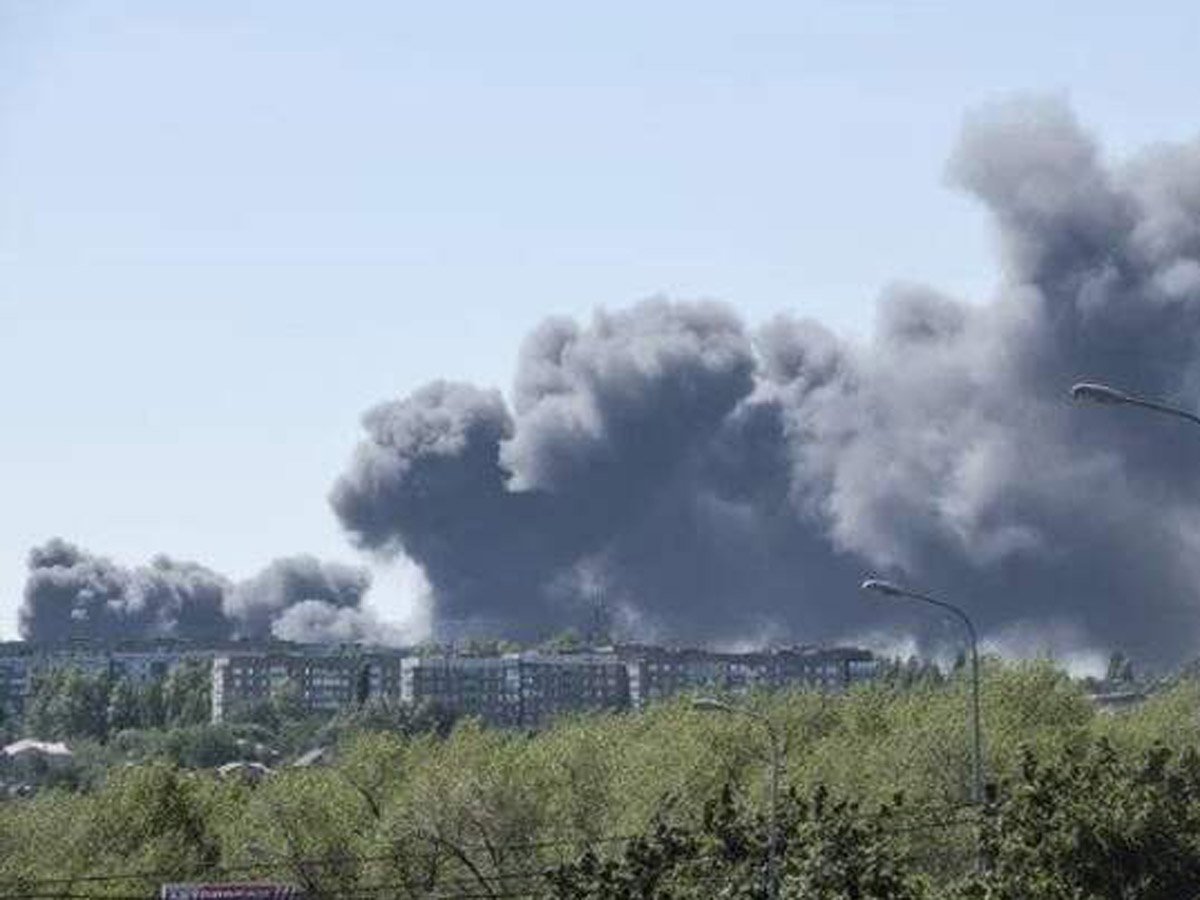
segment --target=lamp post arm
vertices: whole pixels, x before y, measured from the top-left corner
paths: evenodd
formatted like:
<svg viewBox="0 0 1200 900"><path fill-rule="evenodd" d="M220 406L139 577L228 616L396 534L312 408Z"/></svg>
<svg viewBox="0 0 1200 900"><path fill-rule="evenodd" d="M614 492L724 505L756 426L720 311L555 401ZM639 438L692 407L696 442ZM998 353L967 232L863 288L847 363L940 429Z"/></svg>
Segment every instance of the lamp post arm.
<svg viewBox="0 0 1200 900"><path fill-rule="evenodd" d="M975 654L978 641L976 631L972 622L963 610L955 605L931 596L907 590L902 590L903 595L915 600L921 601L940 608L949 612L957 618L964 626L969 637L973 654Z"/></svg>
<svg viewBox="0 0 1200 900"><path fill-rule="evenodd" d="M1186 420L1194 424L1200 424L1200 416L1188 410L1156 400L1143 398L1112 387L1106 384L1091 382L1079 382L1072 387L1070 392L1072 399L1089 401L1103 404L1135 406Z"/></svg>
<svg viewBox="0 0 1200 900"><path fill-rule="evenodd" d="M1130 397L1126 402L1131 405L1137 406L1183 419L1194 424L1200 424L1200 415L1188 411L1180 408L1157 402L1136 397Z"/></svg>

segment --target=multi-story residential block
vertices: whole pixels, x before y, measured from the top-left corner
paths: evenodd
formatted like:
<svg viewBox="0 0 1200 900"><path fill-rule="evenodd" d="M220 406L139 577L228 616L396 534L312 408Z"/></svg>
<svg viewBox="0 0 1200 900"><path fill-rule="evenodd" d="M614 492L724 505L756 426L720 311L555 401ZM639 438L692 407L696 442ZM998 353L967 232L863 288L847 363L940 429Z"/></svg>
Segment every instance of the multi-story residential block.
<svg viewBox="0 0 1200 900"><path fill-rule="evenodd" d="M30 690L29 653L26 645L14 642L0 645L0 718L9 719L20 716L23 712L26 698Z"/></svg>
<svg viewBox="0 0 1200 900"><path fill-rule="evenodd" d="M694 649L675 649L636 645L620 647L617 651L626 662L632 708L640 709L657 700L688 692L743 693L756 689L776 689L799 687L836 691L876 676L877 662L871 652L849 648L799 648L747 653L723 653Z"/></svg>
<svg viewBox="0 0 1200 900"><path fill-rule="evenodd" d="M134 649L113 652L109 658L108 670L112 677L138 683L144 683L161 680L177 669L181 664L190 659L209 659L209 654L195 651L188 653L176 648L157 646L151 646L143 649Z"/></svg>
<svg viewBox="0 0 1200 900"><path fill-rule="evenodd" d="M363 653L356 647L283 647L268 651L248 649L227 652L215 657L212 663L212 722L223 721L231 711L265 702L286 691L292 691L295 699L308 712L335 712L378 696L400 697L400 656L396 653Z"/></svg>
<svg viewBox="0 0 1200 900"><path fill-rule="evenodd" d="M494 726L539 727L568 712L640 709L657 700L688 692L734 693L799 686L834 691L877 676L877 661L867 650L802 648L748 653L729 653L635 645L573 653L527 652L488 656L443 655L415 656L396 650L367 649L357 646L230 642L218 647L163 641L100 647L82 644L54 646L15 642L0 645L0 711L18 717L39 673L70 667L143 683L163 678L189 660L211 663L211 720L223 721L235 710L251 707L285 693L310 712L335 712L379 696L415 705L432 704L452 713L475 716Z"/></svg>
<svg viewBox="0 0 1200 900"><path fill-rule="evenodd" d="M873 680L878 674L878 660L868 651L855 648L802 648L776 650L765 654L752 654L760 658L766 657L763 663L766 675L763 686L774 689L802 686L831 691L841 690L861 682Z"/></svg>
<svg viewBox="0 0 1200 900"><path fill-rule="evenodd" d="M623 662L611 652L561 653L524 652L485 658L446 656L405 658L402 663L401 700L413 704L428 703L459 714L477 716L492 725L534 728L568 712L628 709L629 701L627 671Z"/></svg>
<svg viewBox="0 0 1200 900"><path fill-rule="evenodd" d="M92 675L103 674L140 683L162 679L188 660L205 661L218 651L179 642L126 642L110 645L76 642L60 644L37 644L17 641L0 644L0 708L6 715L17 716L22 714L28 697L38 676L58 670L73 669Z"/></svg>
<svg viewBox="0 0 1200 900"><path fill-rule="evenodd" d="M429 704L457 714L478 716L487 723L502 726L518 726L522 723L520 671L516 653L493 657L427 656L409 656L401 661L400 699L411 705Z"/></svg>
<svg viewBox="0 0 1200 900"><path fill-rule="evenodd" d="M641 646L619 647L619 654L626 664L631 706L640 710L650 703L682 692L704 690L724 693L732 688L731 677L735 674L718 655L699 650L672 650L665 648ZM746 673L738 672L738 677L747 677Z"/></svg>
<svg viewBox="0 0 1200 900"><path fill-rule="evenodd" d="M565 714L582 711L594 712L628 710L630 706L628 669L612 651L564 654L547 654L529 653L519 654L521 726L526 727L539 727Z"/></svg>

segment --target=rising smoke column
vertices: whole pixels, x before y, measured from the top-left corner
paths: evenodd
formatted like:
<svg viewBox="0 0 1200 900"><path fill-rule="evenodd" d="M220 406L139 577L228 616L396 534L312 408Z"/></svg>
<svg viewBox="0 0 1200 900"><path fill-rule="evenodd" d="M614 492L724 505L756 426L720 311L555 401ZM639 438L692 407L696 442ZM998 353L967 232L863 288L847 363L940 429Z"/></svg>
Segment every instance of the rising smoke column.
<svg viewBox="0 0 1200 900"><path fill-rule="evenodd" d="M109 641L118 639L177 638L209 643L233 638L266 639L271 637L304 642L351 641L381 641L390 635L361 604L371 582L366 570L322 561L306 555L276 559L255 577L237 584L198 564L157 556L146 566L127 568L56 538L29 552L29 570L20 617L22 635L26 640L51 642L78 639Z"/></svg>
<svg viewBox="0 0 1200 900"><path fill-rule="evenodd" d="M229 583L219 575L195 563L178 562L164 556L156 557L150 565L129 570L57 538L29 552L29 569L20 616L21 635L29 641L60 641L75 638L106 640L131 637L162 637L175 636L201 640L222 640L232 635L231 623L224 614L222 606Z"/></svg>
<svg viewBox="0 0 1200 900"><path fill-rule="evenodd" d="M440 382L370 411L363 421L369 436L359 447L350 470L335 485L331 503L359 545L373 550L403 551L420 563L436 595L440 619L498 621L515 633L528 634L574 621L581 598L573 596L581 571L604 557L614 537L643 521L666 484L685 476L691 447L706 444L741 397L753 390L753 353L742 325L725 309L709 303L678 307L656 300L613 315L601 313L586 331L565 320L551 320L532 334L523 348L516 399L517 426L499 393Z"/></svg>
<svg viewBox="0 0 1200 900"><path fill-rule="evenodd" d="M858 596L853 585L864 570L879 570L953 597L967 606L986 633L1012 649L1124 648L1164 662L1196 654L1200 617L1200 438L1174 422L1130 418L1125 411L1074 409L1064 398L1070 383L1089 377L1196 406L1200 384L1200 143L1158 147L1120 166L1108 166L1068 108L1056 101L1022 99L970 115L949 166L953 182L980 200L995 222L1002 260L994 298L968 304L924 285L890 286L880 300L876 333L864 344L842 341L813 321L785 316L751 333L722 305L656 301L598 315L589 325L555 319L534 332L522 350L511 410L499 393L440 382L368 413L365 439L331 495L335 512L358 545L384 554L404 552L423 568L433 589L437 616L507 622L512 633L531 634L578 621L588 584L649 632L680 639L786 636L808 641L851 637L875 625L928 621L920 612L885 609Z"/></svg>
<svg viewBox="0 0 1200 900"><path fill-rule="evenodd" d="M331 563L324 563L311 556L302 555L276 559L257 575L236 585L227 595L225 603L226 613L235 624L235 632L241 637L261 639L271 636L280 622L299 605L306 604L310 614L302 618L286 618L289 639L306 640L321 633L321 629L300 628L300 621L307 621L316 625L321 621L336 621L340 611L358 612L362 600L371 583L369 573L360 568ZM314 603L318 609L326 609L332 615L324 619L314 618L312 611Z"/></svg>

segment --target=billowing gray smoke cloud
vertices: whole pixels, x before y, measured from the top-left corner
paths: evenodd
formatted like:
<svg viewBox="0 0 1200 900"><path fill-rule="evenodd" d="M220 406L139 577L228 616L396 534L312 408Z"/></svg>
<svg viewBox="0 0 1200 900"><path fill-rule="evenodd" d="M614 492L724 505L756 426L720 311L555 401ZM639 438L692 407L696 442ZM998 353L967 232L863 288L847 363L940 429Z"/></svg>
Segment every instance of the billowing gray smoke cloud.
<svg viewBox="0 0 1200 900"><path fill-rule="evenodd" d="M398 645L402 643L400 635L390 627L381 623L371 613L355 607L340 607L316 600L305 600L283 610L272 624L271 631L274 637L283 640L310 643L364 643Z"/></svg>
<svg viewBox="0 0 1200 900"><path fill-rule="evenodd" d="M1107 166L1068 109L1054 101L1020 100L970 116L949 168L954 182L981 200L995 220L1003 253L997 295L985 304L965 303L918 284L892 287L881 298L876 335L864 345L845 342L810 320L783 317L750 334L730 310L716 304L652 302L597 316L589 326L555 319L534 332L522 350L511 411L499 393L440 382L367 414L365 439L331 493L332 506L358 545L384 553L404 552L424 568L440 619L504 620L515 634L534 634L579 621L596 591L628 620L677 639L774 635L820 641L923 620L921 611L886 608L853 588L864 570L881 570L962 601L990 636L1030 644L1067 635L1081 647L1121 647L1163 661L1196 654L1200 617L1200 436L1169 420L1133 418L1127 411L1073 409L1065 398L1070 383L1089 377L1194 406L1200 379L1200 143L1160 147L1118 167Z"/></svg>
<svg viewBox="0 0 1200 900"><path fill-rule="evenodd" d="M371 580L365 570L300 556L275 560L258 575L237 585L201 565L158 556L147 566L129 569L88 553L58 538L30 551L29 570L20 617L22 636L33 641L172 637L200 641L270 637L311 642L377 640L381 632L369 613L360 607Z"/></svg>
<svg viewBox="0 0 1200 900"><path fill-rule="evenodd" d="M194 563L178 562L164 556L156 557L149 566L126 570L105 558L94 556L58 538L29 553L29 572L20 617L21 633L29 640L53 640L82 637L106 640L123 637L176 635L213 640L229 637L231 629L221 604L230 584L216 573Z"/></svg>
<svg viewBox="0 0 1200 900"><path fill-rule="evenodd" d="M237 623L237 632L248 637L263 637L276 632L276 626L298 605L303 604L310 610L315 606L330 612L351 611L358 613L361 600L370 586L370 576L365 570L333 563L323 563L313 557L302 555L278 559L269 564L261 573L235 586L226 598L225 609L230 618ZM307 640L324 633L321 628L302 628L301 619L291 618L287 620L288 640Z"/></svg>

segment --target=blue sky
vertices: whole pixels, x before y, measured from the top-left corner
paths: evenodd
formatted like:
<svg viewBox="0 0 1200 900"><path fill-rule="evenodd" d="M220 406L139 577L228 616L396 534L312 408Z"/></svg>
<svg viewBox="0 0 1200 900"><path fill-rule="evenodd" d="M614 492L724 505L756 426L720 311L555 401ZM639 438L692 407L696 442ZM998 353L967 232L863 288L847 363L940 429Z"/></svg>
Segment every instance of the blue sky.
<svg viewBox="0 0 1200 900"><path fill-rule="evenodd" d="M816 316L847 336L869 336L875 295L891 280L922 280L965 297L986 298L996 278L987 224L978 208L943 185L942 170L965 111L986 101L1025 91L1065 95L1115 157L1153 141L1194 136L1199 12L1192 4L1064 3L867 3L553 3L55 2L9 0L0 7L0 637L14 636L26 551L54 534L132 564L164 551L244 577L277 555L302 551L355 561L324 500L357 438L360 412L438 376L507 387L521 336L549 313L577 315L655 294L726 299L753 323L783 311ZM387 580L372 597L377 608L400 616L410 586Z"/></svg>

